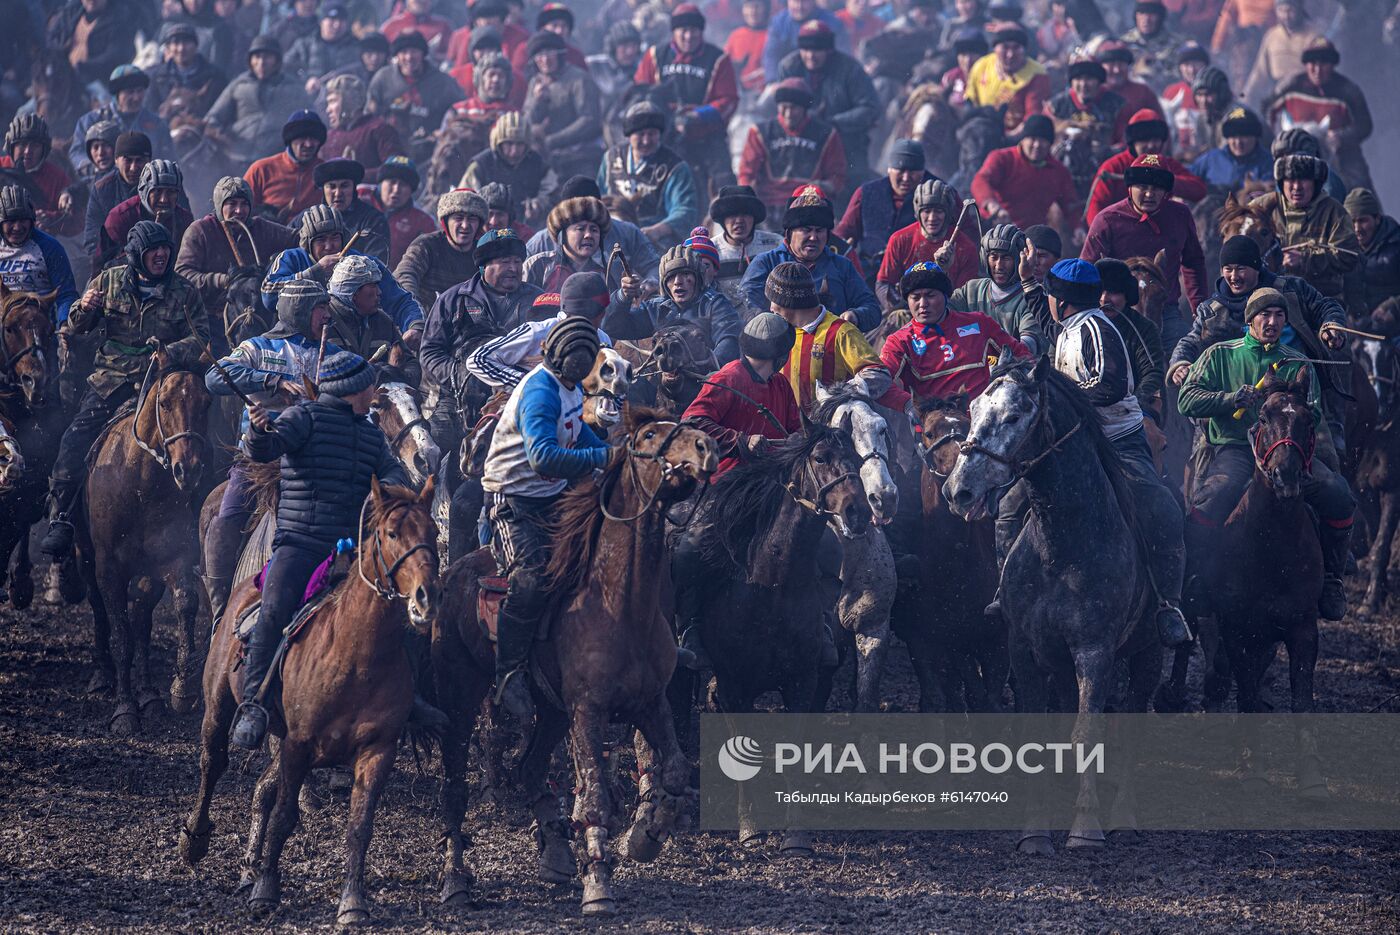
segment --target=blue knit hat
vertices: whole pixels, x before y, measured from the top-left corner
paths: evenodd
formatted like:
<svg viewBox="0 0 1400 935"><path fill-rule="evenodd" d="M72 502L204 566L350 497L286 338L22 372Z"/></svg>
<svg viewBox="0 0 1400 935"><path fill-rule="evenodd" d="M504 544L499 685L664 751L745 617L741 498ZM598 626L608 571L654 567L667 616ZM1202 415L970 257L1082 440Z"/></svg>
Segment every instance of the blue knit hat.
<svg viewBox="0 0 1400 935"><path fill-rule="evenodd" d="M475 258L477 263L482 266L493 259L513 255L525 260L527 250L524 242L512 228L500 228L487 231L480 236L475 246Z"/></svg>
<svg viewBox="0 0 1400 935"><path fill-rule="evenodd" d="M318 387L320 392L343 398L354 395L375 383L375 374L373 369L364 358L350 351L340 351L323 360L318 375Z"/></svg>
<svg viewBox="0 0 1400 935"><path fill-rule="evenodd" d="M1061 259L1053 265L1046 277L1045 288L1049 295L1083 309L1098 307L1101 294L1101 277L1097 268L1091 263L1082 259Z"/></svg>

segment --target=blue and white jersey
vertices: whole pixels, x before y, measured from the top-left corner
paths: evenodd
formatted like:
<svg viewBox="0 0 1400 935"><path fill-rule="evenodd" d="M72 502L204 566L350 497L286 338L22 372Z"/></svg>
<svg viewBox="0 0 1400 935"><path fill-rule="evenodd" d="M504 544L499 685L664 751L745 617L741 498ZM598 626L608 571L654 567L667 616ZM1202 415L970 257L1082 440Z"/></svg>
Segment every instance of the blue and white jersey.
<svg viewBox="0 0 1400 935"><path fill-rule="evenodd" d="M401 333L405 334L414 329L423 327L424 313L417 300L400 285L392 272L377 258L351 248L346 255L364 256L374 264L380 273L381 308L394 322ZM320 270L305 249L298 247L282 251L273 260L262 284L261 294L265 308L275 313L278 294L284 284L295 279L311 279L325 287L326 283Z"/></svg>
<svg viewBox="0 0 1400 935"><path fill-rule="evenodd" d="M565 489L568 480L605 466L608 458L608 448L582 419L584 397L581 387L567 388L541 364L533 368L516 386L502 412L487 456L482 484L486 491L507 495L545 498L556 496Z"/></svg>
<svg viewBox="0 0 1400 935"><path fill-rule="evenodd" d="M286 398L277 394L274 384L281 379L300 384L303 378L315 381L317 363L320 352L319 342L314 342L298 333L287 336L259 335L244 341L219 362L238 387L254 401L271 410L281 409L286 403ZM212 366L206 375L206 386L213 395L230 396L234 393L221 375ZM339 352L339 348L328 342L325 354L329 356ZM241 421L241 432L246 432L248 425L246 406Z"/></svg>
<svg viewBox="0 0 1400 935"><path fill-rule="evenodd" d="M543 362L543 343L553 326L566 317L561 311L554 319L524 322L506 334L482 344L468 355L465 366L468 371L479 380L496 389L507 389L515 387L529 371ZM598 333L601 346L612 347L612 341L603 330L599 328Z"/></svg>

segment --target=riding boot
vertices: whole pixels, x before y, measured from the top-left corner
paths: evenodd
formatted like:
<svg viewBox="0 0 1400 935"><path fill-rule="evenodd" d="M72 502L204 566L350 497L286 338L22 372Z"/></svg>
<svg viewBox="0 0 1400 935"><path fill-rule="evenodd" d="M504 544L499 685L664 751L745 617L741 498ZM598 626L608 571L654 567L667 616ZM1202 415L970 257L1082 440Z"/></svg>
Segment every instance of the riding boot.
<svg viewBox="0 0 1400 935"><path fill-rule="evenodd" d="M1008 509L999 513L994 524L995 533L994 538L996 559L999 576L999 583L993 599L984 610L984 616L991 622L1004 627L1005 623L1001 608L1002 592L1000 584L1000 575L1010 550L1023 525L1023 519L1019 512Z"/></svg>
<svg viewBox="0 0 1400 935"><path fill-rule="evenodd" d="M1327 621L1340 621L1345 616L1347 609L1347 600L1343 585L1343 577L1352 534L1352 525L1338 528L1321 521L1318 526L1323 561L1323 587L1319 602L1319 615Z"/></svg>
<svg viewBox="0 0 1400 935"><path fill-rule="evenodd" d="M260 747L267 729L268 713L259 700L260 693L281 639L281 634L272 626L268 626L260 619L246 647L244 663L244 680L243 702L239 705L230 734L230 742L243 749L255 750Z"/></svg>
<svg viewBox="0 0 1400 935"><path fill-rule="evenodd" d="M530 687L531 678L527 668L528 656L533 644L536 620L527 618L523 619L513 612L509 593L500 606L497 631L496 692L493 700L523 724L531 723L534 715L534 705Z"/></svg>
<svg viewBox="0 0 1400 935"><path fill-rule="evenodd" d="M1192 635L1180 608L1184 558L1184 547L1174 542L1169 545L1157 544L1151 551L1148 558L1159 603L1155 616L1159 637L1164 646L1172 648L1191 641Z"/></svg>
<svg viewBox="0 0 1400 935"><path fill-rule="evenodd" d="M74 527L65 508L59 506L71 500L72 496L71 491L55 490L50 496L49 517L50 525L39 545L39 551L57 562L69 554L73 548L74 534Z"/></svg>
<svg viewBox="0 0 1400 935"><path fill-rule="evenodd" d="M429 638L414 632L403 630L403 643L405 651L408 656L415 686L408 724L412 729L436 736L441 736L450 725L446 714L427 701L419 691L420 675L430 672L429 665Z"/></svg>
<svg viewBox="0 0 1400 935"><path fill-rule="evenodd" d="M204 581L210 604L212 624L216 627L221 618L231 592L232 582L242 544L242 531L247 519L244 514L226 516L217 516L211 521L205 537L206 548Z"/></svg>
<svg viewBox="0 0 1400 935"><path fill-rule="evenodd" d="M693 670L712 667L700 637L700 630L704 609L703 569L693 531L688 529L679 536L672 552L671 565L677 625L680 634L677 665Z"/></svg>

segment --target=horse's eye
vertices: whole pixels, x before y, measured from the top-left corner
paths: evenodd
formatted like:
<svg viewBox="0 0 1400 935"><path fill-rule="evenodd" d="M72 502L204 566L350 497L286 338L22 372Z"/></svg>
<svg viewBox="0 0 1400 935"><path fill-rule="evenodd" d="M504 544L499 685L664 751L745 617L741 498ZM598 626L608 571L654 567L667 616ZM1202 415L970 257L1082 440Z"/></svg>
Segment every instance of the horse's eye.
<svg viewBox="0 0 1400 935"><path fill-rule="evenodd" d="M611 377L613 373L613 368L609 365L604 365L599 372L600 376L606 378Z"/></svg>
<svg viewBox="0 0 1400 935"><path fill-rule="evenodd" d="M813 459L816 463L821 464L827 464L826 460L823 456L814 454Z"/></svg>

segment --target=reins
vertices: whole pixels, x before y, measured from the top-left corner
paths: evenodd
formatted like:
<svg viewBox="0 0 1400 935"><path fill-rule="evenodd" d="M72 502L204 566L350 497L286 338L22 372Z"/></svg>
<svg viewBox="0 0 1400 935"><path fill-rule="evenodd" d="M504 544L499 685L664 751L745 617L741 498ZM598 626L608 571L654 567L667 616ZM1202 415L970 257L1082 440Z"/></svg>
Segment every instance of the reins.
<svg viewBox="0 0 1400 935"><path fill-rule="evenodd" d="M959 446L960 455L979 453L1011 469L1013 481L1021 479L1051 455L1061 450L1062 446L1083 427L1084 421L1078 421L1067 431L1037 455L1028 460L1020 460L1015 456L1041 428L1047 425L1048 402L1043 392L1040 396L1036 424L1031 431L1026 434L1010 455L1004 456L992 451L971 438L961 442Z"/></svg>
<svg viewBox="0 0 1400 935"><path fill-rule="evenodd" d="M153 354L142 382L131 424L131 437L139 448L154 458L163 470L171 470L172 464L169 454L169 446L175 442L185 439L194 439L207 446L207 441L202 434L192 431L180 432L167 436L161 418L162 380L157 379L158 360ZM140 418L151 392L153 384L156 404L155 417L158 448L153 447L141 437L138 429Z"/></svg>
<svg viewBox="0 0 1400 935"><path fill-rule="evenodd" d="M387 602L407 599L398 589L396 575L409 557L420 551L433 552L432 546L426 542L420 542L404 552L391 565L384 561L382 550L381 528L375 527L373 538L373 556L375 580L371 581L366 575L363 568L365 550L364 533L365 517L370 498L366 497L361 507L358 523L355 564L358 576L376 595ZM383 518L387 520L392 512L392 506ZM407 509L409 504L398 504ZM387 582L387 586L380 584L381 580Z"/></svg>
<svg viewBox="0 0 1400 935"><path fill-rule="evenodd" d="M12 355L2 337L0 337L0 376L0 382L9 382L10 376L14 374L17 364L26 357L37 354L42 354L43 346L36 327L30 327L29 332L31 343ZM0 315L0 331L4 331L10 313L16 308L27 307L32 304L42 309L35 300L15 302Z"/></svg>
<svg viewBox="0 0 1400 935"><path fill-rule="evenodd" d="M659 462L662 478L646 498L643 507L632 516L616 516L609 511L606 502L610 487L605 483L600 483L598 499L600 509L605 518L615 522L631 523L647 513L655 506L666 481L683 467L665 458L666 452L678 433L691 424L682 420L669 423L672 427L654 452L645 452L636 447L630 435L625 450L628 456L627 467L633 483L639 490L646 490L637 474L636 461L640 459ZM700 495L690 516L681 528L688 528L709 488L708 478L703 484ZM649 426L668 424L663 422L652 422Z"/></svg>

